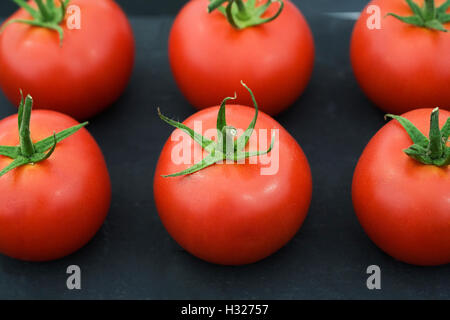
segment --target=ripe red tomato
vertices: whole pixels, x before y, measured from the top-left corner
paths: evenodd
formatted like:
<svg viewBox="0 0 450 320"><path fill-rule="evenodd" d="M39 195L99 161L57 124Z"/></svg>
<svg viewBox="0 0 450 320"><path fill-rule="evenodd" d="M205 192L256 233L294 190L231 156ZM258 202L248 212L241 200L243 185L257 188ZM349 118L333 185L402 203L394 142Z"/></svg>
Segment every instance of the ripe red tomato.
<svg viewBox="0 0 450 320"><path fill-rule="evenodd" d="M308 83L312 72L314 60L314 44L312 34L306 21L300 11L289 1L285 1L284 9L276 19L268 23L239 30L232 27L223 14L217 11L208 14L207 9L209 0L190 0L177 16L171 31L169 42L169 54L171 66L176 82L188 101L199 110L217 104L217 98L233 95L236 83L243 80L252 88L258 98L261 110L271 115L277 114L292 104L301 95ZM236 104L251 105L252 102L242 87L238 92L238 100L234 101ZM265 16L273 16L278 9L279 4L273 3Z"/></svg>
<svg viewBox="0 0 450 320"><path fill-rule="evenodd" d="M450 263L450 169L449 165L441 167L423 164L407 156L403 151L411 145L411 139L398 121L393 120L384 126L371 140L364 151L359 161L354 174L352 191L354 207L359 220L369 237L384 251L395 258L404 262L419 265L437 265ZM402 115L408 119L424 134L429 130L431 109L418 109ZM450 112L441 110L440 121L440 126L444 125L445 120L450 116Z"/></svg>
<svg viewBox="0 0 450 320"><path fill-rule="evenodd" d="M19 89L29 92L36 100L35 109L44 108L66 113L78 119L85 119L102 111L116 100L124 90L130 77L134 61L134 41L131 27L124 13L113 0L71 0L68 4L80 7L81 29L68 29L66 22L62 23L64 38L61 47L57 32L49 29L18 23L9 24L0 35L0 87L11 102L17 105L20 99ZM30 14L21 8L11 18L31 19ZM30 2L32 6L36 7L35 2Z"/></svg>
<svg viewBox="0 0 450 320"><path fill-rule="evenodd" d="M33 165L29 164L15 169L0 177L0 248L0 252L14 258L31 261L43 261L57 259L72 253L87 243L101 227L109 209L111 194L110 179L102 153L92 136L83 128L73 135L58 143L53 153L48 159ZM33 143L51 135L54 131L58 132L78 124L75 120L63 114L47 110L33 111L30 129ZM14 115L0 121L0 145L17 146L19 142L17 131L18 117ZM13 160L0 155L0 168L5 168Z"/></svg>
<svg viewBox="0 0 450 320"><path fill-rule="evenodd" d="M174 177L162 177L163 174L171 174L188 168L194 162L194 155L203 149L179 129L174 130L173 137L183 136L188 139L184 150L191 150L187 163L178 164L172 161L172 155L179 153L179 141L167 140L157 165L154 182L154 196L159 216L171 236L186 250L196 256L209 262L226 265L239 265L253 263L270 255L286 244L296 233L305 219L310 203L312 191L312 179L308 162L301 148L290 134L270 116L260 113L254 130L267 129L267 140L270 141L271 129L279 129L279 138L271 152L272 155L279 153L278 171L272 175L261 175L261 168L269 166L258 157L255 164L251 164L248 158L244 164L231 163L215 164L190 175ZM254 109L238 105L228 105L226 112L227 121L236 128L246 128L254 114ZM218 107L211 107L196 113L183 123L193 129L195 123L202 123L203 132L215 128L218 114ZM259 139L266 133L258 133Z"/></svg>
<svg viewBox="0 0 450 320"><path fill-rule="evenodd" d="M393 13L403 16L411 16L413 12L405 0L372 0L368 6L374 5L380 7L381 29L370 30L367 26L367 21L372 14L364 10L354 29L351 44L351 59L355 75L361 87L366 94L378 107L387 112L399 114L418 108L433 108L437 106L444 109L450 110L450 91L447 86L450 81L450 60L448 56L450 49L450 36L447 32L437 31L411 25L403 22L392 16L385 16L389 13ZM444 0L435 0L436 6L444 4ZM413 0L419 5L423 5L424 0ZM446 23L445 27L450 30L450 23ZM450 7L446 12L450 13Z"/></svg>

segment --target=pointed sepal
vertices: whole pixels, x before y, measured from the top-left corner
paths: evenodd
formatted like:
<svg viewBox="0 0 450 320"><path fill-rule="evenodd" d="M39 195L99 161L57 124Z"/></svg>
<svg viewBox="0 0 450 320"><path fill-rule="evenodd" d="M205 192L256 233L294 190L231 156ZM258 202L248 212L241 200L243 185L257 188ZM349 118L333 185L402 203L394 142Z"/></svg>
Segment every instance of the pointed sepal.
<svg viewBox="0 0 450 320"><path fill-rule="evenodd" d="M273 149L275 142L275 133L272 137L271 145L267 150L259 151L245 152L245 148L254 130L258 115L258 108L255 97L250 89L242 81L241 83L249 92L253 101L255 109L255 115L244 134L235 140L237 133L236 128L228 125L226 119L226 102L232 99L236 99L236 95L233 97L229 97L224 99L219 109L217 119L217 141L210 140L181 123L170 119L162 115L158 108L158 114L161 119L170 125L183 131L189 135L192 139L201 145L203 149L210 153L203 160L192 166L178 173L163 175L163 177L174 177L188 175L197 172L223 160L240 161L252 157L263 155L269 153Z"/></svg>
<svg viewBox="0 0 450 320"><path fill-rule="evenodd" d="M412 11L413 15L409 16L401 16L395 13L388 13L388 16L392 16L401 21L405 23L419 27L428 28L426 29L443 32L449 32L443 24L450 22L450 14L447 14L447 11L450 7L450 0L448 0L440 6L436 8L434 0L425 0L423 7L421 7L416 3L412 0L406 0L407 4L408 4Z"/></svg>
<svg viewBox="0 0 450 320"><path fill-rule="evenodd" d="M227 19L233 28L238 29L242 29L261 25L273 21L280 15L284 8L284 0L267 0L264 4L260 5L254 0L242 1L244 0L210 0L210 3L208 7L208 12L210 13L215 10L220 11ZM273 3L278 3L279 5L278 10L272 16L266 17L266 12Z"/></svg>
<svg viewBox="0 0 450 320"><path fill-rule="evenodd" d="M390 114L385 117L389 117L398 121L406 131L413 142L413 145L403 151L406 155L419 162L428 165L434 165L439 167L443 167L450 164L450 147L447 146L450 133L450 118L447 118L446 122L440 130L439 125L439 108L435 108L432 112L430 118L430 125L429 138L426 137L409 120L400 116L390 115Z"/></svg>
<svg viewBox="0 0 450 320"><path fill-rule="evenodd" d="M31 115L33 100L29 95L24 99L21 91L21 100L18 112L18 126L20 146L0 146L0 156L5 156L14 160L6 167L0 171L0 177L13 170L21 166L28 164L34 164L48 159L54 152L58 143L69 137L88 124L87 122L75 126L62 131L44 139L34 144L31 139L30 126Z"/></svg>

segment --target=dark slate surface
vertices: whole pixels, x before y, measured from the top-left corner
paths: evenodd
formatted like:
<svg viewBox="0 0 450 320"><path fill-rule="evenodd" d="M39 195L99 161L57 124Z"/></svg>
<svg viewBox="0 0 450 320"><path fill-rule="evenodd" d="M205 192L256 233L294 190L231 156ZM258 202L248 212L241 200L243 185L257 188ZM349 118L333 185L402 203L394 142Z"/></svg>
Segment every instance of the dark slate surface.
<svg viewBox="0 0 450 320"><path fill-rule="evenodd" d="M152 197L152 179L159 152L172 130L156 117L156 106L162 107L166 113L184 119L194 112L177 89L170 72L167 56L167 39L174 14L183 1L164 1L121 1L130 15L137 42L137 62L130 85L120 100L104 113L92 119L89 129L103 149L111 175L113 186L112 206L105 224L93 241L80 251L62 260L46 263L25 263L0 256L0 299L249 299L377 299L383 298L428 299L450 299L450 266L427 268L410 266L396 261L383 253L366 237L355 216L352 206L350 189L353 171L359 156L370 138L384 123L382 113L371 105L358 88L351 71L348 55L349 41L353 23L323 16L324 11L360 11L366 2L361 0L343 1L296 1L310 22L316 41L317 56L313 79L300 101L276 118L301 144L311 163L314 181L314 193L311 208L303 227L290 244L271 257L253 265L241 267L221 267L202 262L183 251L168 235L159 220ZM82 291L66 290L66 267L74 263L82 268ZM380 265L382 272L382 291L369 291L366 287L366 267L373 264ZM0 118L15 113L16 109L0 93ZM0 15L7 16L14 7L1 0Z"/></svg>
<svg viewBox="0 0 450 320"><path fill-rule="evenodd" d="M175 15L187 0L115 0L129 15L155 15L168 14ZM341 1L325 0L294 0L293 2L297 4L305 13L323 10L336 10L340 11L345 10L361 10L368 1L362 0L345 0ZM0 16L6 16L13 12L17 7L12 0L2 0L0 3Z"/></svg>

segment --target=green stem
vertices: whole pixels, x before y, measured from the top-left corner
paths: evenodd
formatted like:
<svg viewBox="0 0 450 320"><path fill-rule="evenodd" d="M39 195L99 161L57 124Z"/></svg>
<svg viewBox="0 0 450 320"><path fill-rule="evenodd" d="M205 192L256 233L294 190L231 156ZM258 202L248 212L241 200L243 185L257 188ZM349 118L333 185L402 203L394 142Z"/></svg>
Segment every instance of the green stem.
<svg viewBox="0 0 450 320"><path fill-rule="evenodd" d="M36 3L42 16L42 18L43 22L47 22L51 20L51 14L47 9L46 4L45 6L42 0L35 0Z"/></svg>
<svg viewBox="0 0 450 320"><path fill-rule="evenodd" d="M406 131L410 137L413 143L410 147L404 150L405 154L419 162L428 165L434 165L440 167L444 167L450 165L450 147L447 146L447 142L450 125L450 118L447 119L445 125L439 130L439 109L435 108L432 112L430 118L430 126L429 139L418 130L408 119L398 116L390 114L386 116L398 121Z"/></svg>
<svg viewBox="0 0 450 320"><path fill-rule="evenodd" d="M48 159L52 155L56 148L57 143L69 137L88 124L87 122L77 125L41 140L36 143L32 142L30 131L30 124L32 107L33 101L32 97L28 95L23 103L23 97L19 106L18 116L19 138L20 143L19 147L13 146L0 146L0 155L14 159L11 163L0 171L0 177L14 169L24 165L37 163Z"/></svg>
<svg viewBox="0 0 450 320"><path fill-rule="evenodd" d="M27 11L33 18L38 19L40 18L40 15L38 11L37 11L33 8L24 0L12 0L20 7L21 7Z"/></svg>
<svg viewBox="0 0 450 320"><path fill-rule="evenodd" d="M210 0L210 3L208 7L208 13L218 9L227 19L232 26L237 29L243 29L264 24L274 20L280 15L284 7L284 0L267 0L263 5L257 5L255 0L249 0L245 1L241 0ZM279 6L278 11L272 16L268 18L262 18L263 16L274 2L278 2ZM222 7L226 3L226 7Z"/></svg>
<svg viewBox="0 0 450 320"><path fill-rule="evenodd" d="M425 0L425 17L427 20L431 20L435 18L435 4L434 0Z"/></svg>
<svg viewBox="0 0 450 320"><path fill-rule="evenodd" d="M437 108L435 109L434 109L431 115L430 126L430 131L429 135L430 141L430 155L432 159L437 159L441 157L442 157L443 148L442 137L441 132L439 126L439 109Z"/></svg>
<svg viewBox="0 0 450 320"><path fill-rule="evenodd" d="M238 9L242 12L245 12L246 10L244 3L242 0L234 0L237 5Z"/></svg>
<svg viewBox="0 0 450 320"><path fill-rule="evenodd" d="M235 149L234 148L234 143L237 132L236 128L235 128L231 126L225 126L222 131L221 136L218 140L223 142L222 143L222 150L223 154L228 156L234 153Z"/></svg>
<svg viewBox="0 0 450 320"><path fill-rule="evenodd" d="M224 3L228 1L229 0L210 0L210 4L208 6L208 13L210 13L215 10L220 8Z"/></svg>
<svg viewBox="0 0 450 320"><path fill-rule="evenodd" d="M234 0L234 2L237 5L238 11L237 15L239 16L239 19L244 20L244 21L249 19L250 17L248 13L245 5L243 1L241 0ZM233 3L232 1L230 4L230 7Z"/></svg>
<svg viewBox="0 0 450 320"><path fill-rule="evenodd" d="M224 160L239 161L252 157L263 155L269 153L275 145L275 135L272 136L272 140L269 149L262 151L245 152L245 148L252 132L256 124L258 113L258 107L252 91L242 82L240 83L247 89L251 96L254 103L255 111L255 116L244 135L238 138L238 140L246 143L235 143L237 131L234 127L227 125L225 116L226 102L231 99L236 99L236 95L232 97L225 98L222 102L218 111L217 124L217 141L210 140L195 132L183 124L163 116L158 109L158 113L161 119L170 125L186 133L204 149L210 154L189 168L177 173L162 176L164 177L176 177L191 174L204 169L216 163Z"/></svg>
<svg viewBox="0 0 450 320"><path fill-rule="evenodd" d="M11 24L15 23L19 23L26 24L36 27L46 28L50 30L58 32L61 47L64 36L63 29L60 25L64 20L67 6L70 0L60 0L60 7L56 7L53 0L34 0L37 6L37 10L31 7L26 1L22 0L13 0L16 4L26 11L31 15L32 19L29 20L25 19L12 19L8 21L4 24L0 30L0 34L7 27Z"/></svg>
<svg viewBox="0 0 450 320"><path fill-rule="evenodd" d="M423 7L421 7L416 3L412 0L406 0L407 4L408 4L412 11L413 15L409 16L400 16L394 13L390 13L387 15L392 16L405 23L419 27L426 28L432 30L444 32L448 32L444 25L450 21L450 16L447 12L450 6L450 0L445 1L442 5L436 8L435 1L433 0L425 0Z"/></svg>
<svg viewBox="0 0 450 320"><path fill-rule="evenodd" d="M25 102L21 117L22 120L19 131L20 149L23 156L27 157L31 157L35 152L33 143L31 139L29 125L30 127L31 111L33 102L32 97L28 95L25 100Z"/></svg>

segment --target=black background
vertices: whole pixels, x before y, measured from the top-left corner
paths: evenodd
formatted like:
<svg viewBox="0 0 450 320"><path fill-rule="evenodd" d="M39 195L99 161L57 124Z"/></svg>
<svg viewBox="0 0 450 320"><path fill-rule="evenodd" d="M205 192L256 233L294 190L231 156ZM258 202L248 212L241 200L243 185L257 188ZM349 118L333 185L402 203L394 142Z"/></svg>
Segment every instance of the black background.
<svg viewBox="0 0 450 320"><path fill-rule="evenodd" d="M0 256L0 298L7 299L328 299L377 299L384 298L417 299L425 298L450 299L450 266L425 268L412 266L396 261L383 253L368 239L355 217L351 201L351 183L354 167L367 142L384 123L383 114L368 101L358 87L351 70L348 51L353 22L329 17L326 12L361 11L367 2L362 0L341 1L329 0L294 1L304 13L314 33L316 44L316 64L311 82L303 97L288 110L276 118L299 142L309 159L314 179L314 194L309 214L301 230L287 246L272 256L256 264L240 267L225 267L208 264L187 254L169 237L159 220L153 201L152 180L159 152L172 130L156 117L156 106L161 107L167 114L183 119L195 112L178 91L171 75L167 55L167 38L173 18L184 1L122 0L121 4L130 17L137 43L136 65L130 85L120 100L104 113L92 119L89 129L104 151L113 184L112 206L104 226L87 246L67 258L47 263L27 263ZM66 267L74 263L82 268L82 291L66 290ZM382 272L382 291L369 291L366 286L366 268L373 264L380 265ZM16 109L0 93L0 118L15 113ZM0 1L0 16L7 17L15 7L7 1Z"/></svg>

